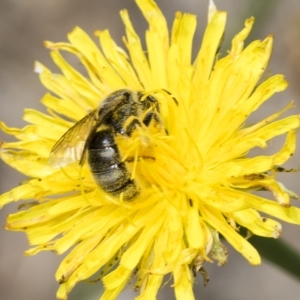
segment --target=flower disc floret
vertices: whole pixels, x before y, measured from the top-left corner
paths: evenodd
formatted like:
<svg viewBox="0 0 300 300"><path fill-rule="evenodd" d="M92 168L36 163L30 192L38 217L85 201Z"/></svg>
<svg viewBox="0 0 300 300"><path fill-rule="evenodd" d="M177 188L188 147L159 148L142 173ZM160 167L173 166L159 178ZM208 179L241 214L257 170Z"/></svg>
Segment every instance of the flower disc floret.
<svg viewBox="0 0 300 300"><path fill-rule="evenodd" d="M176 299L193 299L194 272L201 271L204 275L203 263L216 260L221 266L227 262L227 252L219 237L219 233L253 265L261 264L260 256L248 239L239 232L240 227L246 228L249 233L266 237L278 238L282 230L279 222L260 214L300 225L300 210L290 205L290 199L298 197L275 178L279 172L285 170L281 166L295 153L296 131L300 123L299 115L294 115L280 119L281 114L292 107L292 103L278 112L252 125L246 126L249 116L276 93L285 90L287 83L282 75L274 75L262 81L262 76L269 62L273 44L273 36L269 35L264 41L257 40L244 47L244 42L252 29L254 18L247 19L244 27L233 39L231 48L226 56L219 58L218 53L226 22L226 12L217 11L211 0L209 8L209 19L202 43L194 61L192 59L193 36L196 29L196 15L176 13L171 32L161 11L153 0L135 0L149 25L146 35L146 52L125 10L120 12L125 28L125 50L116 44L107 30L94 32L100 43L100 49L83 30L77 27L68 35L69 43L45 42L45 46L50 49L52 58L62 74L54 74L38 61L34 66L44 86L50 91L40 100L48 109L47 114L31 109L25 110L24 119L30 124L21 129L8 127L1 121L0 126L2 131L15 137L17 142L1 143L1 159L30 178L27 182L0 196L0 206L14 201L28 200L22 210L8 217L6 229L25 232L32 247L25 255L34 255L41 251L53 251L59 254L69 251L54 275L60 284L57 295L58 299L66 299L67 295L79 281L86 280L97 273L106 289L101 299L115 299L132 279L140 295L135 299L154 299L166 274L172 274ZM91 111L98 108L108 95L123 88L155 97L159 101L162 126L139 126L130 138L116 134L116 142L132 176L142 192L134 201L123 201L104 192L94 181L88 164L73 163L58 169L51 168L48 163L49 153L56 142L64 133ZM282 149L272 155L246 156L255 147L266 148L269 141L280 135L286 136ZM70 53L78 58L87 75L83 75L64 59L63 52ZM270 199L252 193L259 190L270 191Z"/></svg>

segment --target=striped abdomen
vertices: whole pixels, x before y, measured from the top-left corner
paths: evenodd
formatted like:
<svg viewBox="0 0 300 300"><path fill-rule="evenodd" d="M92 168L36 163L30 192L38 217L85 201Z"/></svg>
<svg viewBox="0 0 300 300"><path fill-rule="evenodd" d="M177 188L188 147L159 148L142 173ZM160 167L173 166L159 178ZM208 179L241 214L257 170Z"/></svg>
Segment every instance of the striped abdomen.
<svg viewBox="0 0 300 300"><path fill-rule="evenodd" d="M131 175L124 162L122 162L119 150L115 141L113 131L109 128L96 132L89 143L88 150L88 162L92 173L97 184L106 192L118 198L122 192L123 194L123 199L129 201L138 195L139 191L135 181L131 179Z"/></svg>

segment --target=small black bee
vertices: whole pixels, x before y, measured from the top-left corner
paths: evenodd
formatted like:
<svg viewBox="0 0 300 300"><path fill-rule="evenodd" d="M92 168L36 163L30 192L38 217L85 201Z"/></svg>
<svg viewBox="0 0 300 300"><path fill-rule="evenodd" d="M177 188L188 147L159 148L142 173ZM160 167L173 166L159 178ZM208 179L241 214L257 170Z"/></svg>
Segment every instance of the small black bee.
<svg viewBox="0 0 300 300"><path fill-rule="evenodd" d="M87 152L89 166L96 182L104 191L116 197L123 193L123 199L129 201L133 200L140 192L135 180L131 179L131 175L122 159L117 145L115 139L116 134L130 137L138 125L139 126L144 125L148 126L152 120L162 125L160 114L159 103L152 95L146 96L141 92L134 92L126 89L122 89L111 94L105 98L98 109L94 110L78 122L72 127L60 138L51 151L49 158L49 165L55 168L60 168L80 160L81 166L84 162L85 152Z"/></svg>

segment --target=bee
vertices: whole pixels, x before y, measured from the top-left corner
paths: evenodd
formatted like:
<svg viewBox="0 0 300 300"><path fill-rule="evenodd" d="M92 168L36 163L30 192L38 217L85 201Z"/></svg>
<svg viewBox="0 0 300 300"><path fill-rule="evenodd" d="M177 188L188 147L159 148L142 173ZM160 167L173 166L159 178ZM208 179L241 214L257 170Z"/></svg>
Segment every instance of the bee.
<svg viewBox="0 0 300 300"><path fill-rule="evenodd" d="M55 168L60 168L75 162L79 161L81 166L84 162L86 153L90 170L96 182L102 190L115 197L119 197L123 192L123 200L130 201L134 199L138 195L140 191L135 180L131 178L131 174L122 158L115 139L117 134L128 137L132 135L137 126L149 125L153 119L157 124L162 124L159 104L156 98L150 95L146 96L141 92L136 92L125 89L121 89L111 94L104 99L99 107L91 112L79 121L64 134L57 142L52 149L49 158L49 165Z"/></svg>

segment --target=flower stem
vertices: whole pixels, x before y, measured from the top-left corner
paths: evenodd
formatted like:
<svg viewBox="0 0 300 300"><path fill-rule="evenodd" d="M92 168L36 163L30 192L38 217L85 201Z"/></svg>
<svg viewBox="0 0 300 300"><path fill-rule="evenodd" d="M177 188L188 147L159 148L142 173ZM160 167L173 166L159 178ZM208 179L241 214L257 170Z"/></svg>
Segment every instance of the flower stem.
<svg viewBox="0 0 300 300"><path fill-rule="evenodd" d="M296 277L300 280L300 267L299 269L300 261L300 254L290 245L285 242L281 239L267 239L255 236L251 238L251 242L255 248L259 251L260 254L271 262L275 264Z"/></svg>

